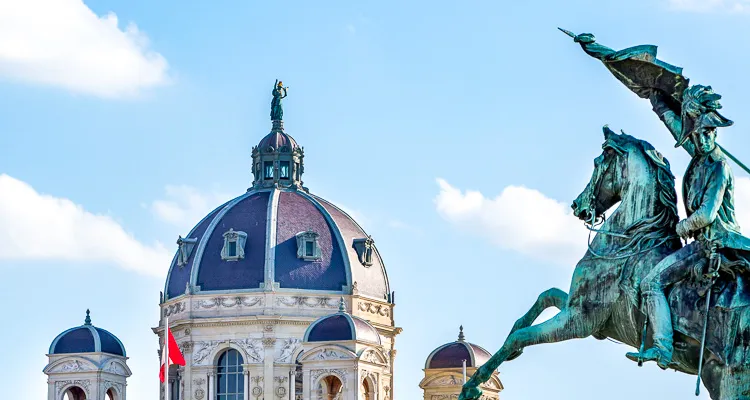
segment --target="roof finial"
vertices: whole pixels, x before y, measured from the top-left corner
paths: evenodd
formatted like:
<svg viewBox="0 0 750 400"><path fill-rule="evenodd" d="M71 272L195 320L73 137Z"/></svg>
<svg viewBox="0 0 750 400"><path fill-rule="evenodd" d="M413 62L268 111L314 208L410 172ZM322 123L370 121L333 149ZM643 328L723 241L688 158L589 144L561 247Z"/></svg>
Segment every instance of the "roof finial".
<svg viewBox="0 0 750 400"><path fill-rule="evenodd" d="M88 308L86 311L86 316L84 325L91 325L90 311Z"/></svg>
<svg viewBox="0 0 750 400"><path fill-rule="evenodd" d="M461 324L458 339L459 342L463 342L465 339L465 337L463 331L463 327Z"/></svg>
<svg viewBox="0 0 750 400"><path fill-rule="evenodd" d="M339 308L339 312L342 313L346 313L346 304L343 296L341 296L340 301Z"/></svg>

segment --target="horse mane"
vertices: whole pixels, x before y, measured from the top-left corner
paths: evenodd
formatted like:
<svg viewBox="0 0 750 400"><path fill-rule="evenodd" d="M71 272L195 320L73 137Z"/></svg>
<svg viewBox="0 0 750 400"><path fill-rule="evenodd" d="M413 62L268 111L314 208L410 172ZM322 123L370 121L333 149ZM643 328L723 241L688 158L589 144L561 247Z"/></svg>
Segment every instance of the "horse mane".
<svg viewBox="0 0 750 400"><path fill-rule="evenodd" d="M623 133L616 136L618 141L624 140L632 143L634 148L641 152L643 157L655 169L656 187L656 196L657 202L655 215L635 222L625 230L625 234L632 235L630 240L619 251L624 251L631 248L641 249L645 247L650 247L670 237L676 238L675 229L678 220L677 197L675 187L675 178L671 171L669 161L664 157L649 143ZM614 144L620 151L624 150L622 144L614 142L608 144Z"/></svg>

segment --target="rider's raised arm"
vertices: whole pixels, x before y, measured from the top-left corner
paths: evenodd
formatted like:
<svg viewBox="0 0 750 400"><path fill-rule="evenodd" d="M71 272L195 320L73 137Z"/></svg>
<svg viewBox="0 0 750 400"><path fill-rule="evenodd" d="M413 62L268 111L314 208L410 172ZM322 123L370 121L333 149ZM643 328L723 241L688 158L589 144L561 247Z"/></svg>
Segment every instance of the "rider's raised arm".
<svg viewBox="0 0 750 400"><path fill-rule="evenodd" d="M682 130L682 121L679 115L669 107L662 93L655 91L650 97L651 105L652 103L653 110L666 126L676 141L678 140ZM682 147L688 152L692 158L695 154L695 148L692 141L688 140Z"/></svg>
<svg viewBox="0 0 750 400"><path fill-rule="evenodd" d="M707 187L700 206L692 215L685 220L686 227L691 232L695 232L712 224L716 218L718 214L724 198L725 192L731 183L732 177L732 172L726 160L716 162L709 178Z"/></svg>

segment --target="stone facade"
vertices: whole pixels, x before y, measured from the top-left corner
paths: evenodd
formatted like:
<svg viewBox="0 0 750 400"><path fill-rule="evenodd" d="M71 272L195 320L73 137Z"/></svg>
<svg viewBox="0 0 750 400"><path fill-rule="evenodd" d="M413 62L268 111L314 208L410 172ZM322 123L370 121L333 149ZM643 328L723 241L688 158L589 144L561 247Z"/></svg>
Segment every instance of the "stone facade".
<svg viewBox="0 0 750 400"><path fill-rule="evenodd" d="M79 400L81 391L86 400L126 400L126 379L132 374L126 363L126 357L99 352L97 353L82 353L52 354L48 355L49 360L48 365L44 368L44 372L48 377L48 400L62 400L66 393L71 400Z"/></svg>

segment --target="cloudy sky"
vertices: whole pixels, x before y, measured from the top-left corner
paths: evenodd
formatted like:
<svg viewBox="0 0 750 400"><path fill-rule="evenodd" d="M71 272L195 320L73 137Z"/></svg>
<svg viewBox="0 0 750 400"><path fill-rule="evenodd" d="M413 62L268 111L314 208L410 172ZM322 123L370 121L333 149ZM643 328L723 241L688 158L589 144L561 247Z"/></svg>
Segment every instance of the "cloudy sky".
<svg viewBox="0 0 750 400"><path fill-rule="evenodd" d="M126 345L134 374L127 390L133 399L157 399L157 341L150 329L158 323L158 298L178 234L184 235L208 210L245 191L251 182L250 149L269 129L270 90L276 77L292 88L285 104L285 127L306 149L305 183L312 191L348 209L376 239L397 295L396 322L405 329L398 339L396 398L419 399L423 362L432 349L455 338L462 323L468 340L496 351L512 325L542 291L554 286L567 290L573 267L585 248L586 232L570 214L568 205L584 187L600 149L603 123L650 141L671 161L676 175L682 174L689 160L651 112L649 104L629 92L555 28L594 33L602 43L617 48L646 43L660 45L660 59L683 67L694 83L709 84L722 95L725 114L737 124L720 132L720 141L742 159L750 160L746 112L750 107L750 56L750 0L664 0L536 2L465 1L287 2L190 2L126 0L0 0L0 266L5 327L0 333L0 386L27 399L41 399L46 395L45 354L52 339L63 330L83 322L85 308L91 308L94 323L117 334ZM528 349L522 358L500 367L504 399L627 399L638 398L683 399L692 396L693 377L637 366L625 359L626 346L587 339ZM750 228L750 178L735 167L740 224Z"/></svg>

